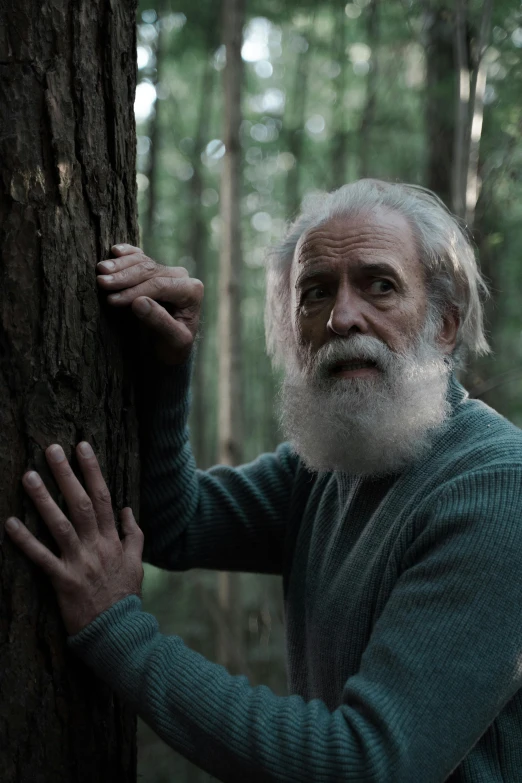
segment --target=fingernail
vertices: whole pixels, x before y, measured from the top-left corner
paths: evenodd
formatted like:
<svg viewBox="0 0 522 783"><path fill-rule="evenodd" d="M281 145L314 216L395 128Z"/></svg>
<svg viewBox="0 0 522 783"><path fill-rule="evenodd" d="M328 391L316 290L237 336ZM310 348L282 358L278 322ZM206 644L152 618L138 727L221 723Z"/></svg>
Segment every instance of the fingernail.
<svg viewBox="0 0 522 783"><path fill-rule="evenodd" d="M112 275L105 275L104 278L104 280L108 281L112 281L114 278L114 276Z"/></svg>
<svg viewBox="0 0 522 783"><path fill-rule="evenodd" d="M6 520L5 524L5 528L9 531L13 532L17 530L19 526L19 521L15 518L11 517Z"/></svg>
<svg viewBox="0 0 522 783"><path fill-rule="evenodd" d="M138 302L136 302L135 307L135 311L140 315L145 315L149 313L151 309L151 305L148 299L143 299Z"/></svg>
<svg viewBox="0 0 522 783"><path fill-rule="evenodd" d="M121 294L119 293L114 293L116 294L112 294L108 297L111 301L114 300L121 298Z"/></svg>
<svg viewBox="0 0 522 783"><path fill-rule="evenodd" d="M98 263L98 267L108 270L112 271L115 267L115 263L111 261L104 261Z"/></svg>
<svg viewBox="0 0 522 783"><path fill-rule="evenodd" d="M25 479L26 484L32 487L36 487L40 485L41 481L39 476L37 472L31 471L33 472L28 473Z"/></svg>
<svg viewBox="0 0 522 783"><path fill-rule="evenodd" d="M49 456L52 461L57 463L62 461L66 458L63 449L57 445L50 448L48 452Z"/></svg>
<svg viewBox="0 0 522 783"><path fill-rule="evenodd" d="M83 442L79 444L79 450L82 455L86 457L88 457L92 456L93 452L92 448L90 446L87 442Z"/></svg>
<svg viewBox="0 0 522 783"><path fill-rule="evenodd" d="M120 244L118 244L113 246L113 249L117 249L118 251L122 251L124 249L124 245Z"/></svg>

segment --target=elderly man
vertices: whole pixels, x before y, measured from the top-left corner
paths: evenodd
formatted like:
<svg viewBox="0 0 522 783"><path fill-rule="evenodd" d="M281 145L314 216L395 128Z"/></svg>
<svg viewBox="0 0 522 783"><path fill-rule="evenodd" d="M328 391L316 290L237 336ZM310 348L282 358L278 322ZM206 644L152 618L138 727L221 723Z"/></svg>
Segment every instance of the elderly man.
<svg viewBox="0 0 522 783"><path fill-rule="evenodd" d="M202 286L184 271L160 266L129 245L114 246L115 260L99 264L99 282L115 306L131 306L156 340L148 372L150 396L141 413L145 454L141 522L145 535L144 560L172 571L200 567L282 575L285 598L289 697L277 697L265 686L255 687L187 648L179 637L161 635L155 619L140 609L142 535L129 508L122 514L125 538L118 540L107 490L94 455L79 456L92 504L56 443L46 452L70 508L72 523L58 510L42 484L28 490L62 549L57 559L19 523L10 537L52 577L68 633L70 647L119 693L167 743L222 781L433 783L514 783L522 778L522 432L481 402L470 400L451 370L468 353L486 353L480 294L486 292L469 245L456 222L435 196L420 188L365 179L309 201L268 264L266 326L269 353L286 370L279 402L287 441L248 465L197 471L189 447L187 424L192 345L197 328Z"/></svg>

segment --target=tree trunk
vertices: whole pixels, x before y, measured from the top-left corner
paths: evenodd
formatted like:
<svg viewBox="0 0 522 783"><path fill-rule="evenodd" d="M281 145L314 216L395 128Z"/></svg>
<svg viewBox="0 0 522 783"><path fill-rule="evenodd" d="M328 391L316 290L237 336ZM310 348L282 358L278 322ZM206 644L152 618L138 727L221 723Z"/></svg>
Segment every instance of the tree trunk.
<svg viewBox="0 0 522 783"><path fill-rule="evenodd" d="M371 164L371 132L375 122L375 113L377 101L378 67L377 49L379 42L379 0L371 0L367 10L367 21L366 32L367 44L371 48L370 69L368 73L365 105L363 110L359 132L360 146L360 177L365 178L371 175L377 175Z"/></svg>
<svg viewBox="0 0 522 783"><path fill-rule="evenodd" d="M226 47L226 64L223 74L224 104L224 141L226 149L221 180L220 206L221 210L221 237L219 299L219 404L218 427L218 460L220 464L237 465L242 459L241 330L241 277L242 265L240 215L241 148L240 144L241 98L243 67L241 56L242 34L245 11L245 0L224 0L222 8L223 42ZM218 598L223 616L218 647L218 659L224 665L236 669L241 653L235 661L229 651L240 648L238 576L218 573ZM225 637L231 633L235 644L230 646Z"/></svg>
<svg viewBox="0 0 522 783"><path fill-rule="evenodd" d="M470 70L467 28L466 0L455 0L454 37L455 59L455 65L457 73L457 89L455 99L455 126L453 150L452 179L452 209L459 217L463 218L465 214L467 167L467 158L466 154L469 122L470 96Z"/></svg>
<svg viewBox="0 0 522 783"><path fill-rule="evenodd" d="M121 0L59 3L5 0L0 17L0 155L2 162L0 190L0 415L0 520L18 514L38 537L56 551L49 534L21 486L22 473L31 468L38 470L60 506L66 509L47 468L43 450L53 442L61 443L69 459L82 438L93 444L112 494L115 511L129 504L138 512L138 443L131 355L137 328L131 313L111 312L96 288L95 265L115 242L137 242L134 114L135 70L135 3ZM110 690L66 650L66 636L49 579L7 540L0 524L0 766L2 783L106 783L136 781L135 719Z"/></svg>
<svg viewBox="0 0 522 783"><path fill-rule="evenodd" d="M154 107L149 123L149 135L151 144L148 168L146 172L149 182L147 208L144 221L143 243L147 250L147 254L155 258L159 255L158 250L158 244L155 239L158 181L158 173L160 166L161 132L160 118L162 101L158 97L155 102ZM157 23L158 32L155 49L156 63L156 86L160 85L163 72L164 59L166 55L165 49L166 45L166 34L161 15Z"/></svg>
<svg viewBox="0 0 522 783"><path fill-rule="evenodd" d="M470 108L469 125L466 154L467 171L465 201L465 216L467 227L472 230L475 218L475 214L479 193L479 175L478 177L480 144L482 134L484 107L484 102L487 74L487 65L484 55L489 45L493 0L484 0L479 35L476 44L473 73L470 92Z"/></svg>
<svg viewBox="0 0 522 783"><path fill-rule="evenodd" d="M339 5L335 2L333 10L334 19L337 15L337 58L340 70L334 81L335 98L333 112L333 132L331 148L331 189L339 188L346 183L347 143L348 135L346 117L346 108L344 104L347 79L347 64L346 45L347 19L344 4Z"/></svg>
<svg viewBox="0 0 522 783"><path fill-rule="evenodd" d="M484 55L489 44L493 0L484 0L482 7L480 26L473 36L475 40L474 52L470 52L468 37L469 25L465 0L456 0L455 39L455 57L459 78L459 88L457 96L453 170L453 208L456 214L465 219L469 229L473 226L476 206L479 194L479 181L478 176L480 143L482 131L487 69Z"/></svg>
<svg viewBox="0 0 522 783"><path fill-rule="evenodd" d="M295 218L300 207L301 200L299 174L302 155L308 83L309 61L309 46L303 47L298 53L290 109L293 115L289 123L287 134L289 152L293 155L294 163L287 175L285 192L286 218L290 220Z"/></svg>
<svg viewBox="0 0 522 783"><path fill-rule="evenodd" d="M452 204L452 161L450 152L453 146L455 121L454 113L447 110L452 102L455 89L455 78L453 36L453 18L449 7L434 1L429 3L426 10L425 37L424 44L427 69L427 87L425 109L427 144L427 161L426 184L428 188L436 193L449 208Z"/></svg>
<svg viewBox="0 0 522 783"><path fill-rule="evenodd" d="M204 183L201 156L207 144L214 86L214 69L209 54L205 52L206 56L203 63L199 101L197 125L194 137L194 151L191 160L194 172L189 184L190 200L190 216L191 222L188 249L188 254L195 261L195 274L206 286L207 282L206 260L208 240L208 227L202 208L202 198ZM191 415L194 422L192 444L198 467L206 470L213 462L210 452L207 422L208 388L205 381L205 357L202 339L196 354L193 381L193 401ZM206 296L200 313L204 329L208 311Z"/></svg>
<svg viewBox="0 0 522 783"><path fill-rule="evenodd" d="M219 453L218 458L221 464L236 465L241 460L242 424L240 395L241 381L241 334L240 311L242 259L240 217L241 148L240 144L242 63L241 54L242 31L244 18L244 0L224 0L223 6L224 16L223 30L227 61L224 71L224 140L226 151L223 161L220 202L221 208L220 294L219 321Z"/></svg>

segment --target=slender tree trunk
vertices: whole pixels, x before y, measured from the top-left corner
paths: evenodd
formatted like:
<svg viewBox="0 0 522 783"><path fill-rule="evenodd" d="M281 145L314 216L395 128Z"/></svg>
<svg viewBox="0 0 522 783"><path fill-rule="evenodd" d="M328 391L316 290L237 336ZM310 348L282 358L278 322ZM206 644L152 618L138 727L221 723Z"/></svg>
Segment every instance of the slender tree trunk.
<svg viewBox="0 0 522 783"><path fill-rule="evenodd" d="M288 132L288 148L294 159L294 164L288 173L286 181L286 191L285 195L287 219L292 219L296 214L300 206L300 190L299 181L300 163L302 154L308 82L309 58L308 49L298 53L295 75L295 79L292 91L291 106L292 117L289 123Z"/></svg>
<svg viewBox="0 0 522 783"><path fill-rule="evenodd" d="M240 391L241 385L241 334L240 311L242 261L240 213L241 149L240 145L242 61L241 56L242 31L244 16L244 0L224 0L224 38L227 55L227 62L224 72L224 141L226 149L221 180L221 230L219 328L219 460L221 464L236 465L241 460L242 424Z"/></svg>
<svg viewBox="0 0 522 783"><path fill-rule="evenodd" d="M424 44L427 69L427 85L425 109L427 144L427 160L426 183L428 188L436 193L449 208L452 204L452 158L450 152L452 148L455 130L455 115L447 108L451 104L455 89L455 78L453 36L453 16L450 8L432 0L427 6L426 11Z"/></svg>
<svg viewBox="0 0 522 783"><path fill-rule="evenodd" d="M344 103L346 84L347 59L346 50L346 35L347 19L344 8L344 4L339 5L335 2L333 13L337 12L337 59L341 70L334 81L335 97L333 116L334 131L332 139L331 154L331 188L337 188L345 184L346 178L347 148L346 109Z"/></svg>
<svg viewBox="0 0 522 783"><path fill-rule="evenodd" d="M460 217L465 217L466 192L467 164L466 154L469 123L470 97L470 71L467 30L466 0L455 0L454 36L455 58L455 65L457 73L457 89L455 103L455 127L453 151L452 200L453 211Z"/></svg>
<svg viewBox="0 0 522 783"><path fill-rule="evenodd" d="M203 65L200 92L197 125L194 137L194 152L192 156L193 175L190 181L191 222L188 253L195 261L197 278L207 285L206 259L208 236L207 222L204 218L202 207L202 196L204 184L201 155L208 141L208 136L214 87L214 78L215 70L208 54ZM194 423L192 443L198 466L203 469L208 468L212 461L208 444L207 411L208 394L205 379L205 356L201 342L197 350L194 369L192 419ZM205 298L201 315L204 329L208 312L207 299Z"/></svg>
<svg viewBox="0 0 522 783"><path fill-rule="evenodd" d="M241 311L241 282L242 260L240 222L240 192L241 158L240 133L243 65L241 57L242 36L245 14L245 0L223 0L223 43L226 47L226 66L223 72L224 106L224 141L226 149L221 180L221 241L219 295L219 409L218 460L221 464L237 465L242 459L242 446ZM223 665L236 668L243 655L230 656L231 646L224 637L231 634L239 653L240 646L238 575L218 573L218 598L223 617L217 657Z"/></svg>
<svg viewBox="0 0 522 783"><path fill-rule="evenodd" d="M367 177L377 172L372 171L371 158L371 131L375 122L375 114L377 98L378 72L378 66L377 49L379 41L379 0L371 0L367 10L367 42L372 51L369 63L370 69L368 73L365 105L363 110L359 132L360 144L360 177Z"/></svg>
<svg viewBox="0 0 522 783"><path fill-rule="evenodd" d="M470 93L470 109L467 154L467 169L465 203L465 217L468 227L472 229L475 218L475 213L479 192L479 179L478 175L480 143L482 134L484 107L484 102L487 74L487 65L484 56L489 43L490 35L493 0L484 0L479 34L476 46L474 68Z"/></svg>
<svg viewBox="0 0 522 783"><path fill-rule="evenodd" d="M161 127L160 123L161 111L161 100L157 98L154 105L154 109L149 124L149 135L151 143L148 168L146 174L149 181L147 209L145 214L144 227L144 245L149 255L156 257L157 253L157 246L155 240L155 233L157 204L158 176L161 141ZM158 30L155 49L156 63L156 86L161 83L163 68L163 62L165 57L166 33L160 17L157 24Z"/></svg>
<svg viewBox="0 0 522 783"><path fill-rule="evenodd" d="M472 229L479 192L478 168L479 164L479 153L482 130L487 70L484 55L489 44L493 0L484 0L482 7L481 22L475 40L474 55L469 50L467 31L469 27L467 16L467 5L465 0L455 0L455 55L456 65L459 76L459 88L457 96L453 170L453 209Z"/></svg>
<svg viewBox="0 0 522 783"><path fill-rule="evenodd" d="M55 549L49 534L21 487L21 475L35 467L63 509L65 505L47 468L43 450L53 442L61 443L70 459L76 442L86 438L94 447L111 491L115 510L129 504L138 512L138 443L131 355L137 330L130 314L113 315L96 289L95 266L115 242L137 242L134 115L135 69L135 3L121 0L60 3L5 0L0 17L0 156L3 162L0 189L0 441L0 519L18 514L42 541ZM104 685L67 651L65 632L49 579L6 539L0 525L0 776L3 783L110 783L136 780L135 718Z"/></svg>

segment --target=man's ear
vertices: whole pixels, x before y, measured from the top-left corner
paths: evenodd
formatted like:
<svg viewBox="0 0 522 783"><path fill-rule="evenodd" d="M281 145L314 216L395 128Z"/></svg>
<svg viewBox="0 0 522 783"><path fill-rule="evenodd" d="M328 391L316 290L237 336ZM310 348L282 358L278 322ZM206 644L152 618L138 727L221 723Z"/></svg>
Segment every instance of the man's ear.
<svg viewBox="0 0 522 783"><path fill-rule="evenodd" d="M437 341L444 353L451 354L455 347L457 339L457 334L460 323L460 319L456 310L452 308L447 310L442 317L442 324L438 334Z"/></svg>

